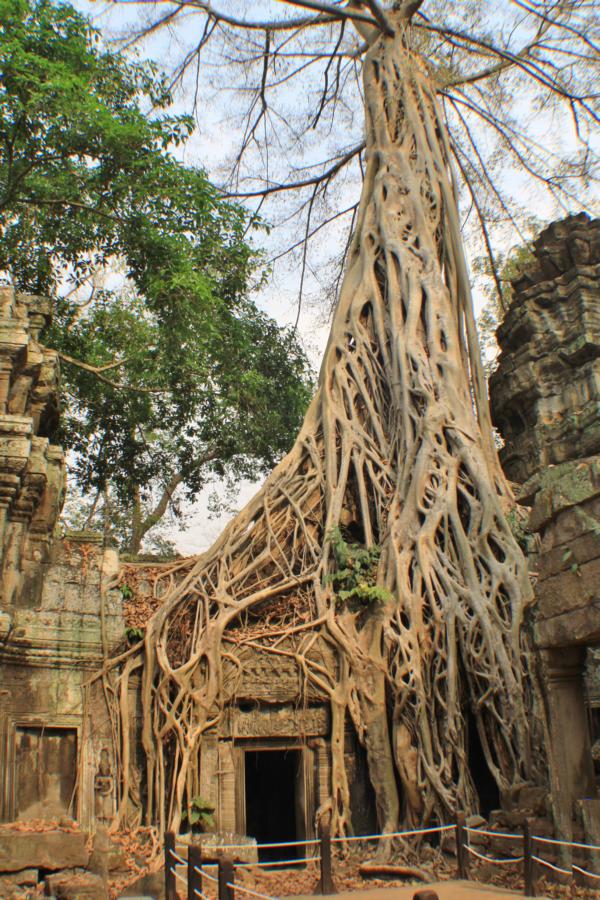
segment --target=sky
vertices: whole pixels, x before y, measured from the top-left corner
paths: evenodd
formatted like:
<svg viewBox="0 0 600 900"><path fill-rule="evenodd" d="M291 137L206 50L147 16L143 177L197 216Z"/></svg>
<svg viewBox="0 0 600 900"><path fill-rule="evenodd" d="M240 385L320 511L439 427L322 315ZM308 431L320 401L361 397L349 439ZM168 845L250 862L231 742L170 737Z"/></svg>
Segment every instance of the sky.
<svg viewBox="0 0 600 900"><path fill-rule="evenodd" d="M223 69L223 61L208 48L201 58L200 76L204 79L200 102L194 106L195 73L191 73L177 95L177 111L194 111L198 129L186 149L184 162L205 167L213 181L222 184L239 143L244 124L241 113L247 88L253 84L253 72L228 62ZM363 126L358 94L336 117L308 135L308 140L294 142L293 133L302 105L319 97L321 71L313 76L306 74L299 91L285 81L278 94L282 121L279 125L288 138L285 149L276 149L277 129L269 140L274 145L270 156L255 148L240 171L240 186L253 186L253 172L268 167L275 182L288 167L296 168L313 163L322 155L361 139ZM316 370L327 338L330 298L325 299L332 258L336 257L345 240L348 217L337 222L311 240L311 258L304 277L305 295L298 319L298 328ZM282 325L294 324L298 313L298 289L302 268L298 253L277 261L268 280L256 301ZM155 13L154 4L94 2L75 0L75 6L92 17L107 43L117 46L136 24ZM198 38L199 18L190 15L179 27L162 30L136 47L141 56L154 58L164 70L173 68ZM207 506L212 487L206 490L188 514L188 528L175 539L179 550L186 555L205 550L218 535L231 515L209 520ZM269 207L266 216L277 228L261 238L268 258L276 257L283 246L291 244L301 231L299 218L288 219L290 207L287 197ZM573 139L561 131L547 109L531 107L527 98L521 98L515 113L528 120L528 128L548 149ZM299 9L269 0L222 0L216 5L236 15L253 17L298 15ZM514 169L505 174L505 189L521 199L537 219L549 219L557 214L550 203L539 194L526 188L526 180ZM510 0L499 0L498 5L487 0L469 6L478 13L477 28L517 27L502 14L511 12ZM333 187L321 211L332 213L354 203L361 185L357 172ZM504 252L514 244L516 237L497 229L494 236ZM237 503L238 508L252 496L256 485L243 483ZM482 282L474 278L476 311L486 301ZM472 256L481 252L466 229L467 254ZM462 205L469 225L473 224L473 212ZM439 0L426 0L425 9L434 9ZM467 8L468 0L460 0L459 6ZM238 90L230 90L232 78ZM481 134L482 147L488 139ZM230 47L232 57L238 48Z"/></svg>

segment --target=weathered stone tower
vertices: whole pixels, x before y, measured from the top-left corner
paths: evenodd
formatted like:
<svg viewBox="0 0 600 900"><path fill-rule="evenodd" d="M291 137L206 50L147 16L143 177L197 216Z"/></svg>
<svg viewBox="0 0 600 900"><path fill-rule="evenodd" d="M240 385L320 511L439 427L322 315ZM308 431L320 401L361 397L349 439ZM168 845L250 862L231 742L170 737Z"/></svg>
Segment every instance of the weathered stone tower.
<svg viewBox="0 0 600 900"><path fill-rule="evenodd" d="M501 349L498 369L490 381L493 417L506 442L500 456L507 476L519 484L519 501L531 507L529 527L538 538L538 552L532 559L532 568L537 572L536 603L530 608L532 632L539 658L550 732L548 738L553 813L558 832L571 836L574 822L596 845L600 836L600 810L591 745L600 735L592 733L600 700L583 686L587 660L590 689L594 683L594 648L600 644L600 222L581 214L556 223L544 230L534 245L535 262L513 282L513 300L497 335Z"/></svg>
<svg viewBox="0 0 600 900"><path fill-rule="evenodd" d="M94 786L103 748L110 746L110 729L100 702L94 712L94 734L86 734L82 685L101 666L103 654L111 652L124 637L120 592L109 589L119 566L115 552L104 550L98 537L72 535L63 540L54 533L66 489L64 451L52 441L59 420L58 399L59 369L57 354L39 343L40 332L50 319L49 299L15 293L11 286L0 287L0 793L0 820L74 818L91 828L95 818Z"/></svg>

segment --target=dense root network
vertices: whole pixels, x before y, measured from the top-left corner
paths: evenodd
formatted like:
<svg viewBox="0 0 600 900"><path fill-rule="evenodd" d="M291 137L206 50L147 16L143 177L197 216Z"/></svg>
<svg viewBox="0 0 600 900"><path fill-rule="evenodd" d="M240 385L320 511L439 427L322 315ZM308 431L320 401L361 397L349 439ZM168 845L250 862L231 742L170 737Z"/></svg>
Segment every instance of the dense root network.
<svg viewBox="0 0 600 900"><path fill-rule="evenodd" d="M527 663L521 631L524 607L531 597L525 562L503 515L511 500L494 453L457 215L445 129L429 73L409 49L406 29L399 23L394 37L380 37L367 54L364 71L367 125L367 166L356 229L316 393L294 447L209 551L176 571L146 629L144 644L121 659L109 682L120 710L122 814L131 794L128 689L131 673L141 670L144 750L147 758L148 820L175 828L198 783L198 755L204 733L218 724L226 705L235 699L244 648L294 659L306 690L319 691L331 704L331 812L334 831L349 830L349 792L344 765L344 723L349 715L365 748L381 829L447 817L450 809L477 807L467 754L466 708L471 708L489 768L501 789L534 776L529 720L531 700L525 677ZM362 546L381 546L376 581L391 599L355 609L339 601L328 575L335 567L330 535L336 525ZM334 662L325 666L320 648L325 647Z"/></svg>

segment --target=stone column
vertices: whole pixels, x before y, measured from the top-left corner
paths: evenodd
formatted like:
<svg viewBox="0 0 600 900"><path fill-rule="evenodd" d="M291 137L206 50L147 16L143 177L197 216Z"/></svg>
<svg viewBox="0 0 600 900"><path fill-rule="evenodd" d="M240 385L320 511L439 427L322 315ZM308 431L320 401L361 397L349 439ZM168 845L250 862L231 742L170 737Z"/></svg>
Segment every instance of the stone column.
<svg viewBox="0 0 600 900"><path fill-rule="evenodd" d="M548 717L550 770L553 811L557 828L565 838L570 838L572 831L572 819L576 812L575 804L578 799L596 797L596 793L587 714L584 700L583 679L584 649L577 647L562 647L542 651L542 664L545 675L546 693L545 697Z"/></svg>

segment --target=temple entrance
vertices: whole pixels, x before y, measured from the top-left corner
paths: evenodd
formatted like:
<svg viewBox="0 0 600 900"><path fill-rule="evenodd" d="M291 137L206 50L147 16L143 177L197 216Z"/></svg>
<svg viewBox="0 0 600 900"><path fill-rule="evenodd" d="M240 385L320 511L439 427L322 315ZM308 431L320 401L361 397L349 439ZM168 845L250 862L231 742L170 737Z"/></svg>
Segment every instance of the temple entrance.
<svg viewBox="0 0 600 900"><path fill-rule="evenodd" d="M467 746L469 767L478 796L481 815L487 819L491 811L500 807L500 796L498 786L488 766L478 730L476 719L469 707L465 711L465 716L468 733L468 742Z"/></svg>
<svg viewBox="0 0 600 900"><path fill-rule="evenodd" d="M299 813L298 794L302 781L302 751L295 749L245 751L245 762L246 833L256 839L259 844L299 840L304 837ZM267 848L259 852L259 861L291 859L304 855L297 851L305 849L301 847Z"/></svg>
<svg viewBox="0 0 600 900"><path fill-rule="evenodd" d="M36 727L23 726L16 729L15 742L15 819L53 819L65 816L76 817L77 730L68 728Z"/></svg>

